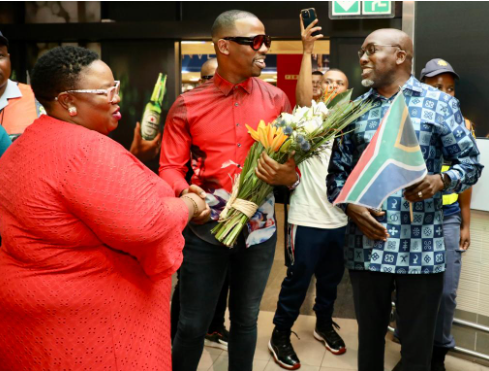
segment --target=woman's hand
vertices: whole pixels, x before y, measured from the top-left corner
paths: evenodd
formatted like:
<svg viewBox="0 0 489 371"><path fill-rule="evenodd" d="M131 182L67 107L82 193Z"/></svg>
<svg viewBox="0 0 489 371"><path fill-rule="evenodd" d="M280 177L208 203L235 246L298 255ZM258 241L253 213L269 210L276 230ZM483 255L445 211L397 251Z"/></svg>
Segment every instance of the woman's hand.
<svg viewBox="0 0 489 371"><path fill-rule="evenodd" d="M203 224L207 222L210 218L210 209L205 200L205 192L199 187L195 185L191 185L190 187L182 192L182 196L180 198L185 201L185 202L189 208L189 221L191 220L197 224Z"/></svg>

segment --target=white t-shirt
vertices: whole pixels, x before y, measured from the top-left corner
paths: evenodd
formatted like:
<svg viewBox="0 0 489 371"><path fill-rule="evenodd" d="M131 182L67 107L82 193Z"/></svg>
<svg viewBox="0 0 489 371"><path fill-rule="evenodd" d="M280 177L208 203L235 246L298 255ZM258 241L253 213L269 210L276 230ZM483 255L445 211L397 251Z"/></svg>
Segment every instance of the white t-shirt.
<svg viewBox="0 0 489 371"><path fill-rule="evenodd" d="M297 225L317 228L330 229L344 227L347 223L348 219L342 210L334 206L327 200L326 183L327 170L331 154L332 144L331 140L325 147L319 155L314 156L303 162L299 166L301 173L301 180L299 185L291 194L288 222Z"/></svg>

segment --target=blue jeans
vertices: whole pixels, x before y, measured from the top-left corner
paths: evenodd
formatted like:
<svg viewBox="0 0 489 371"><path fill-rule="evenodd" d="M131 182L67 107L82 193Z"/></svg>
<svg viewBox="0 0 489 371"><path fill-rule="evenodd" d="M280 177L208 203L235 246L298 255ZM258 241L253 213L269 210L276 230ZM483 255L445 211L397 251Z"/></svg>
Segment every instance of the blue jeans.
<svg viewBox="0 0 489 371"><path fill-rule="evenodd" d="M273 322L281 330L287 330L291 329L300 312L300 308L306 296L312 276L315 275L317 280L316 289L316 298L314 308L317 318L317 322L319 327L331 324L334 305L337 295L337 287L344 275L344 256L343 249L346 227L334 229L323 229L300 226L296 226L295 239L294 264L288 267L287 275L282 284L276 311Z"/></svg>
<svg viewBox="0 0 489 371"><path fill-rule="evenodd" d="M456 307L456 299L462 264L462 255L463 251L459 249L460 237L461 217L460 212L456 214L444 217L443 228L446 252L446 270L444 275L443 290L440 307L437 319L435 333L434 345L438 347L451 348L455 347L455 340L451 334L451 330Z"/></svg>
<svg viewBox="0 0 489 371"><path fill-rule="evenodd" d="M177 330L172 351L174 371L196 371L203 349L205 335L211 323L221 290L227 275L229 274L230 292L229 304L231 327L228 347L229 359L229 370L238 371L251 371L257 338L257 322L260 303L273 262L276 242L276 234L266 242L246 248L243 234L239 237L237 245L230 248L209 243L196 236L188 227L184 232L186 244L183 251L184 259L180 271L180 313Z"/></svg>

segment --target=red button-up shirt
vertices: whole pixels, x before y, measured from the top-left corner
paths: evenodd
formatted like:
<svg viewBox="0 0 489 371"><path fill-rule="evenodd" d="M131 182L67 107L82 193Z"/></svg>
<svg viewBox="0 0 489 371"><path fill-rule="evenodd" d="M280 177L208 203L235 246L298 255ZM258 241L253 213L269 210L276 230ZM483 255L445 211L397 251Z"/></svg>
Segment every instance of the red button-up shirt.
<svg viewBox="0 0 489 371"><path fill-rule="evenodd" d="M185 178L187 171L187 164L190 159L193 172L191 183L199 186L207 192L206 201L211 209L211 218L216 222L229 197L235 176L240 173L248 152L254 142L244 124L256 129L260 121L271 122L283 112L290 112L291 108L289 100L283 91L257 78L250 78L240 84L234 85L224 79L216 73L211 81L179 96L168 114L164 131L160 161L160 175L173 189L177 196L189 186ZM274 208L273 193L258 210L248 223L249 236L245 239L247 246L258 244L268 240L275 232ZM191 225L192 230L201 238L212 243L216 241L210 234L210 226L201 226Z"/></svg>
<svg viewBox="0 0 489 371"><path fill-rule="evenodd" d="M250 78L240 84L234 85L224 79L216 73L213 80L179 96L168 114L164 131L160 161L160 176L169 183L177 196L189 186L185 179L187 171L186 165L191 156L194 173L190 182L208 191L223 189L230 193L235 173L240 173L248 152L254 142L244 124L256 129L260 120L271 123L281 112L291 112L290 102L283 91L257 78Z"/></svg>

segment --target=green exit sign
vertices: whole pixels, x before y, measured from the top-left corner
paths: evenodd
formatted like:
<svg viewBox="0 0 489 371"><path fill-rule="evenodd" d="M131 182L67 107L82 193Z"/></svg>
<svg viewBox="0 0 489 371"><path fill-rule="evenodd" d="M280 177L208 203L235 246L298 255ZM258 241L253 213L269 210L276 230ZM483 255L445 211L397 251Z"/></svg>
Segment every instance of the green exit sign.
<svg viewBox="0 0 489 371"><path fill-rule="evenodd" d="M362 13L365 15L383 15L387 14L389 15L391 14L392 2L390 1L363 1L362 4L363 5L362 9Z"/></svg>
<svg viewBox="0 0 489 371"><path fill-rule="evenodd" d="M371 18L392 18L395 16L394 1L332 1L330 4L330 19L348 19Z"/></svg>

